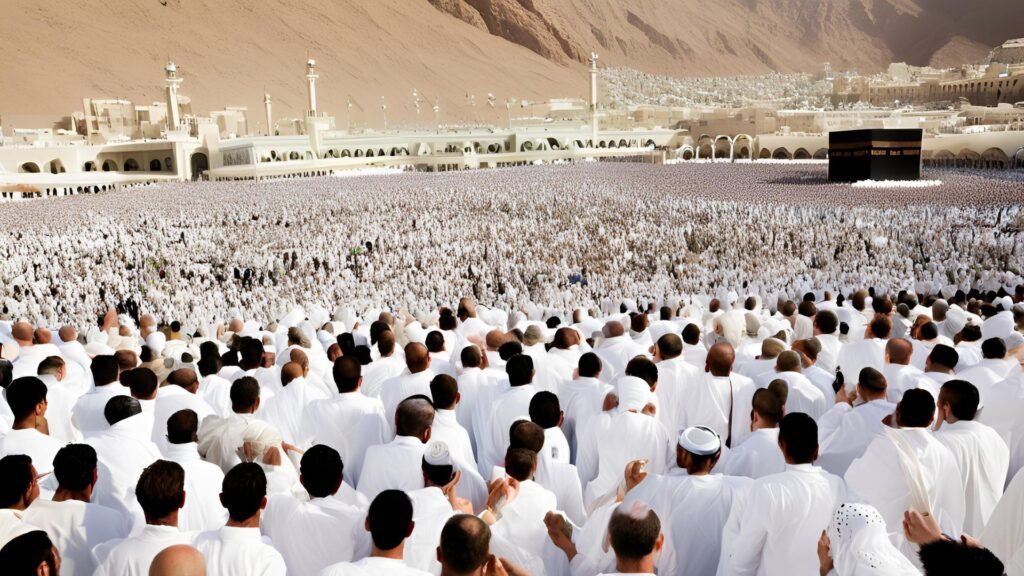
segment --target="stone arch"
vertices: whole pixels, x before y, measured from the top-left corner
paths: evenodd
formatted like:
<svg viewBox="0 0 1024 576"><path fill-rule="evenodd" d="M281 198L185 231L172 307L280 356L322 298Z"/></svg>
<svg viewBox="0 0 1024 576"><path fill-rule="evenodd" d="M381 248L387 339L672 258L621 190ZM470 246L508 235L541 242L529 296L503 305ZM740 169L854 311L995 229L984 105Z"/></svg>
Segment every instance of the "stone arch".
<svg viewBox="0 0 1024 576"><path fill-rule="evenodd" d="M645 141L644 146L646 148L656 148L657 146L654 140L653 139L649 139Z"/></svg>
<svg viewBox="0 0 1024 576"><path fill-rule="evenodd" d="M708 159L712 158L713 152L713 140L710 135L704 134L698 138L696 147L695 147L697 159L705 158Z"/></svg>
<svg viewBox="0 0 1024 576"><path fill-rule="evenodd" d="M562 146L559 140L553 137L547 137L547 143L550 150L561 150Z"/></svg>
<svg viewBox="0 0 1024 576"><path fill-rule="evenodd" d="M772 158L778 160L791 160L793 157L785 147L781 147L776 149L772 154Z"/></svg>
<svg viewBox="0 0 1024 576"><path fill-rule="evenodd" d="M304 159L307 160L313 160L314 156L312 152L307 150L304 154Z"/></svg>
<svg viewBox="0 0 1024 576"><path fill-rule="evenodd" d="M133 158L128 158L125 162L123 168L123 172L130 172L139 171L139 166L138 161Z"/></svg>
<svg viewBox="0 0 1024 576"><path fill-rule="evenodd" d="M526 152L533 151L535 148L534 142L530 140L526 140L521 146L521 152Z"/></svg>
<svg viewBox="0 0 1024 576"><path fill-rule="evenodd" d="M343 158L348 158L352 157L352 152L348 149L342 149L340 153L340 157Z"/></svg>
<svg viewBox="0 0 1024 576"><path fill-rule="evenodd" d="M159 159L154 159L150 161L149 168L149 172L162 172L162 167L161 163Z"/></svg>
<svg viewBox="0 0 1024 576"><path fill-rule="evenodd" d="M41 172L40 168L38 164L34 162L25 162L20 165L18 169L18 173L39 173Z"/></svg>
<svg viewBox="0 0 1024 576"><path fill-rule="evenodd" d="M961 150L957 157L957 162L960 167L969 168L977 167L981 165L982 157L977 151L965 148Z"/></svg>
<svg viewBox="0 0 1024 576"><path fill-rule="evenodd" d="M492 143L487 146L487 152L491 154L496 154L502 152L502 147L500 143Z"/></svg>
<svg viewBox="0 0 1024 576"><path fill-rule="evenodd" d="M802 147L796 150L793 155L793 159L798 160L808 160L812 158L812 154Z"/></svg>
<svg viewBox="0 0 1024 576"><path fill-rule="evenodd" d="M375 152L374 149L370 148L365 151L364 157L370 158L375 156Z"/></svg>
<svg viewBox="0 0 1024 576"><path fill-rule="evenodd" d="M719 135L714 138L712 148L712 159L721 157L728 155L729 159L732 160L732 155L733 139L727 135ZM724 148L720 147L719 143L723 141L725 142Z"/></svg>
<svg viewBox="0 0 1024 576"><path fill-rule="evenodd" d="M818 148L813 155L813 159L818 160L826 160L828 157L828 148Z"/></svg>
<svg viewBox="0 0 1024 576"><path fill-rule="evenodd" d="M624 139L620 139L618 143L618 147L620 148L624 148L629 147L629 143Z"/></svg>
<svg viewBox="0 0 1024 576"><path fill-rule="evenodd" d="M170 172L174 171L174 163L172 158L167 156L164 160L164 168L165 170Z"/></svg>
<svg viewBox="0 0 1024 576"><path fill-rule="evenodd" d="M681 159L689 161L695 157L695 152L693 146L689 145L684 145L679 149L678 153Z"/></svg>
<svg viewBox="0 0 1024 576"><path fill-rule="evenodd" d="M950 166L954 164L956 160L956 156L949 150L940 150L933 153L932 160L933 164L940 166Z"/></svg>
<svg viewBox="0 0 1024 576"><path fill-rule="evenodd" d="M982 153L982 159L985 168L1004 169L1010 167L1010 159L1002 149L993 147L986 150Z"/></svg>
<svg viewBox="0 0 1024 576"><path fill-rule="evenodd" d="M65 167L60 159L54 159L48 162L50 174L56 174L65 173L66 171Z"/></svg>
<svg viewBox="0 0 1024 576"><path fill-rule="evenodd" d="M1019 168L1024 168L1024 145L1018 149L1014 155L1014 167Z"/></svg>
<svg viewBox="0 0 1024 576"><path fill-rule="evenodd" d="M744 158L751 159L753 152L753 138L747 134L737 134L732 140L732 159ZM738 143L742 140L746 140L746 145L741 148Z"/></svg>
<svg viewBox="0 0 1024 576"><path fill-rule="evenodd" d="M618 142L614 140L610 140L608 143L608 148L611 149L616 149L619 147Z"/></svg>
<svg viewBox="0 0 1024 576"><path fill-rule="evenodd" d="M192 176L192 180L200 180L203 176L203 172L209 169L209 160L207 154L200 152L196 152L191 155L190 161Z"/></svg>
<svg viewBox="0 0 1024 576"><path fill-rule="evenodd" d="M599 143L597 148L604 149L608 147L607 142L602 140Z"/></svg>
<svg viewBox="0 0 1024 576"><path fill-rule="evenodd" d="M302 156L299 152L295 151L291 151L288 155L288 160L294 161L297 160L301 160Z"/></svg>
<svg viewBox="0 0 1024 576"><path fill-rule="evenodd" d="M758 158L761 159L771 159L772 155L771 151L767 148L761 148L759 152Z"/></svg>
<svg viewBox="0 0 1024 576"><path fill-rule="evenodd" d="M354 153L354 157L359 158L365 157L364 156L365 152L361 149L356 149Z"/></svg>

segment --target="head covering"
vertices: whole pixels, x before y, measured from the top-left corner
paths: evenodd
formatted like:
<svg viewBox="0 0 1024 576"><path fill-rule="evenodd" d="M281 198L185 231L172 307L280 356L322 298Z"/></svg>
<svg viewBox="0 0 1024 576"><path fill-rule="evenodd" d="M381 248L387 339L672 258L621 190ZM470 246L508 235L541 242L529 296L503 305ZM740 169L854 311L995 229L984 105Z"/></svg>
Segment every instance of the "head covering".
<svg viewBox="0 0 1024 576"><path fill-rule="evenodd" d="M966 313L962 308L955 304L950 306L946 312L945 320L940 324L940 334L951 339L963 329L967 321Z"/></svg>
<svg viewBox="0 0 1024 576"><path fill-rule="evenodd" d="M424 459L427 464L434 466L449 466L453 465L452 459L447 444L439 440L431 440L427 445L424 454Z"/></svg>
<svg viewBox="0 0 1024 576"><path fill-rule="evenodd" d="M653 396L650 390L650 386L643 380L639 378L631 376L625 376L617 380L617 393L619 400L619 411L642 411L646 405L653 402Z"/></svg>
<svg viewBox="0 0 1024 576"><path fill-rule="evenodd" d="M683 430L678 439L678 445L688 452L698 456L710 456L720 452L722 445L721 440L718 434L711 429L705 426L693 426Z"/></svg>
<svg viewBox="0 0 1024 576"><path fill-rule="evenodd" d="M885 522L878 510L867 504L842 504L835 512L828 528L828 533L835 572L840 576L917 576L921 574L899 550L893 546L888 536Z"/></svg>
<svg viewBox="0 0 1024 576"><path fill-rule="evenodd" d="M162 333L157 331L148 335L145 340L147 345L155 356L160 356L163 352L167 342L166 336Z"/></svg>

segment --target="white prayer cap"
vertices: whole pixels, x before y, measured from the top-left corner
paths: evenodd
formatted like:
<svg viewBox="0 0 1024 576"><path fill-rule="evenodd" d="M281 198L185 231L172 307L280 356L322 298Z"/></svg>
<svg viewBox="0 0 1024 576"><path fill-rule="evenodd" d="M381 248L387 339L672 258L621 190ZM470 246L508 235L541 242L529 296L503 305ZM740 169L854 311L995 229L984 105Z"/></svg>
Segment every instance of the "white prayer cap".
<svg viewBox="0 0 1024 576"><path fill-rule="evenodd" d="M677 327L674 323L667 321L658 321L651 325L649 329L649 333L651 337L652 342L657 343L660 338L668 334L677 334L678 336L679 331Z"/></svg>
<svg viewBox="0 0 1024 576"><path fill-rule="evenodd" d="M616 384L620 411L642 411L646 405L653 402L650 386L643 380L639 378L631 376L625 376L618 379Z"/></svg>
<svg viewBox="0 0 1024 576"><path fill-rule="evenodd" d="M167 342L166 336L162 333L157 331L148 335L145 340L147 345L153 353L154 355L158 356L162 355Z"/></svg>
<svg viewBox="0 0 1024 576"><path fill-rule="evenodd" d="M424 454L424 460L428 465L437 466L452 466L453 463L448 446L445 442L438 440L431 440L427 445Z"/></svg>
<svg viewBox="0 0 1024 576"><path fill-rule="evenodd" d="M1004 340L1007 350L1013 350L1022 345L1024 345L1024 336L1018 332L1014 331L1005 337Z"/></svg>
<svg viewBox="0 0 1024 576"><path fill-rule="evenodd" d="M967 317L965 311L957 305L954 304L947 309L945 318L941 326L941 334L951 339L957 334L962 331L967 322Z"/></svg>
<svg viewBox="0 0 1024 576"><path fill-rule="evenodd" d="M694 426L685 429L680 435L678 441L679 446L688 452L698 456L710 456L720 452L722 445L721 440L718 434L711 429L705 426Z"/></svg>
<svg viewBox="0 0 1024 576"><path fill-rule="evenodd" d="M1004 311L1012 311L1014 304L1012 299L1008 296L1003 296L1005 297L995 299L994 303L997 307L1001 307Z"/></svg>

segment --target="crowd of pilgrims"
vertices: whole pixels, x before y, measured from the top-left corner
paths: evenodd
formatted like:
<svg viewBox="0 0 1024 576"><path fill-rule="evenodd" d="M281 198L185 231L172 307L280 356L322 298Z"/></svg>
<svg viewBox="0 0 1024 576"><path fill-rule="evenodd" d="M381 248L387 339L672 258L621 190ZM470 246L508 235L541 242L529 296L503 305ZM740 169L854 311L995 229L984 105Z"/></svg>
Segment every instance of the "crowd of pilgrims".
<svg viewBox="0 0 1024 576"><path fill-rule="evenodd" d="M4 296L0 332L0 571L9 576L390 575L857 575L1024 574L1024 291L1014 180L951 172L941 174L954 199L917 189L898 200L890 193L817 184L804 169L704 166L691 170L616 165L470 173L300 182L310 193L293 194L296 183L178 185L9 206L0 214L11 240L0 246Z"/></svg>

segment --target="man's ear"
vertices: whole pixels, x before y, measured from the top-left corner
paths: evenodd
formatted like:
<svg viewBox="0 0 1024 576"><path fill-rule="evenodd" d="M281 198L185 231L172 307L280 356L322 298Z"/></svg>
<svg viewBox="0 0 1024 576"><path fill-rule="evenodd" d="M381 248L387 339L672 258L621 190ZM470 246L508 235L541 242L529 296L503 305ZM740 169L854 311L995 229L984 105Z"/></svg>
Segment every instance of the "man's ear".
<svg viewBox="0 0 1024 576"><path fill-rule="evenodd" d="M227 508L226 507L224 495L223 493L218 494L219 501L223 507Z"/></svg>
<svg viewBox="0 0 1024 576"><path fill-rule="evenodd" d="M178 508L181 509L184 507L186 501L186 497L187 495L185 491L183 491L182 494Z"/></svg>
<svg viewBox="0 0 1024 576"><path fill-rule="evenodd" d="M369 518L367 517L364 522L364 529L368 532L370 532L370 529Z"/></svg>
<svg viewBox="0 0 1024 576"><path fill-rule="evenodd" d="M564 411L560 411L559 418L557 426L562 427L565 417L565 413Z"/></svg>
<svg viewBox="0 0 1024 576"><path fill-rule="evenodd" d="M442 551L440 546L438 546L435 551L437 562L443 564L443 561L444 563Z"/></svg>
<svg viewBox="0 0 1024 576"><path fill-rule="evenodd" d="M260 510L265 510L266 506L267 506L268 500L266 496L264 496L261 501L260 508Z"/></svg>
<svg viewBox="0 0 1024 576"><path fill-rule="evenodd" d="M664 543L664 533L660 533L655 543L654 551L660 551L663 549Z"/></svg>
<svg viewBox="0 0 1024 576"><path fill-rule="evenodd" d="M411 536L413 532L415 527L415 522L410 520L405 537L407 538Z"/></svg>

